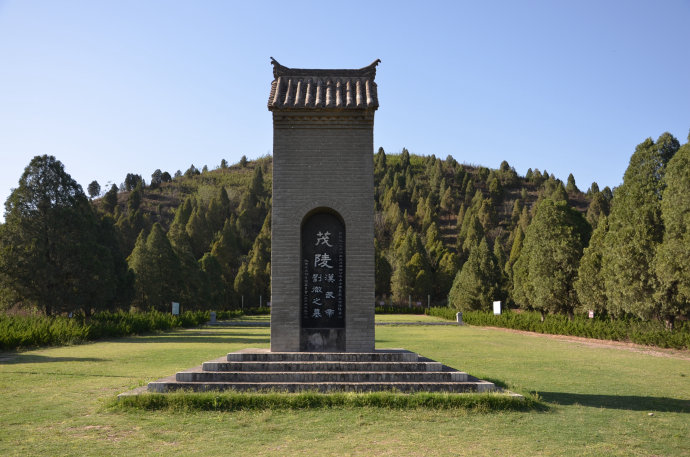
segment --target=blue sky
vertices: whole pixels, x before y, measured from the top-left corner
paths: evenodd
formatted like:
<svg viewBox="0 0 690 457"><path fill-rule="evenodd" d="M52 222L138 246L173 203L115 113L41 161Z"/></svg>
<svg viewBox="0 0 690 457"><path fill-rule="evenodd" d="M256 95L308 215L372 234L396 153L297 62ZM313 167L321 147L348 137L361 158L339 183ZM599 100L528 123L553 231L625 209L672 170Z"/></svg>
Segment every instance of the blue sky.
<svg viewBox="0 0 690 457"><path fill-rule="evenodd" d="M544 169L565 181L571 171L583 191L595 180L602 187L619 185L633 148L645 139L669 131L685 144L690 126L690 1L453 1L286 2L176 1L0 1L0 200L4 202L33 155L54 154L84 189L94 178L105 188L107 182L121 183L128 172L141 174L148 181L156 168L173 173L191 166L215 168L223 158L234 164L243 154L252 159L272 152L272 122L266 104L272 78L271 55L286 66L308 68L360 68L380 57L377 77L380 105L375 122L375 146L396 154L404 147L417 154L455 157L460 162L496 167L505 159L522 175L528 167Z"/></svg>

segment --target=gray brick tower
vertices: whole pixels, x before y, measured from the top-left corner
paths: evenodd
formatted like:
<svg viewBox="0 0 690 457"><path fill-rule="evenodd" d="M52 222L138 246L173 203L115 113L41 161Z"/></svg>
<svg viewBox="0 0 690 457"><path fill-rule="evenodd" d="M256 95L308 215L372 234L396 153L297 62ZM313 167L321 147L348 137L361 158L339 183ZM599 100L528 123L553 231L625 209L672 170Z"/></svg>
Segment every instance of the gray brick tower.
<svg viewBox="0 0 690 457"><path fill-rule="evenodd" d="M334 70L286 68L272 58L274 77L267 107L273 114L273 189L271 267L271 352L374 352L374 223L373 140L374 112L378 108L377 87L374 81L378 60L361 69Z"/></svg>

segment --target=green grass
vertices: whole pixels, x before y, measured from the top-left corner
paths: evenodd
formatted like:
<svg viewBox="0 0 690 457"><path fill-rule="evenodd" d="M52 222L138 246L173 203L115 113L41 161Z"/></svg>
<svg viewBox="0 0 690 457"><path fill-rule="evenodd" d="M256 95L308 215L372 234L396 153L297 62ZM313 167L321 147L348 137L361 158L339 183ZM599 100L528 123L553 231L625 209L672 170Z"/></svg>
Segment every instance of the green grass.
<svg viewBox="0 0 690 457"><path fill-rule="evenodd" d="M440 322L444 323L448 322L447 320L439 317L420 314L375 314L375 323L431 323Z"/></svg>
<svg viewBox="0 0 690 457"><path fill-rule="evenodd" d="M618 348L468 326L385 326L376 328L377 347L403 347L488 380L499 382L520 393L535 392L548 409L526 411L461 408L446 409L337 406L311 408L247 409L224 411L198 411L193 409L121 410L110 408L114 395L244 347L269 347L269 328L240 327L192 329L71 346L0 354L0 456L47 455L302 455L311 456L334 455L368 456L387 455L433 456L457 455L564 456L615 455L688 455L690 451L690 351L664 352L665 357Z"/></svg>
<svg viewBox="0 0 690 457"><path fill-rule="evenodd" d="M270 315L244 315L237 317L229 320L233 320L249 322L270 322Z"/></svg>
<svg viewBox="0 0 690 457"><path fill-rule="evenodd" d="M431 408L436 409L468 409L479 412L518 410L548 410L545 405L532 396L522 397L507 395L502 393L458 394L421 392L409 394L390 392L352 393L330 393L324 394L317 392L287 393L270 391L261 393L233 392L212 393L178 392L166 394L150 393L114 398L107 406L114 410L129 410L133 409L183 411L232 411L274 409L336 408L369 407L399 409Z"/></svg>

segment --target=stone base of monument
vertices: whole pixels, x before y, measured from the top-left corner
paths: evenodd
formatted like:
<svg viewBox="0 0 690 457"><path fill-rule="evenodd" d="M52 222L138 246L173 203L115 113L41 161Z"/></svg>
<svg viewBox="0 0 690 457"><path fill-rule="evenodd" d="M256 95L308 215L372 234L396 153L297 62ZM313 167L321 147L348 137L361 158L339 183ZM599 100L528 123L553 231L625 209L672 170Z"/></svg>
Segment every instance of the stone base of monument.
<svg viewBox="0 0 690 457"><path fill-rule="evenodd" d="M200 366L148 384L148 391L162 393L179 390L202 391L277 391L294 392L307 391L330 392L361 392L384 391L413 392L486 392L500 390L492 383L478 379L467 374L403 349L383 349L370 353L359 353L271 352L267 349L244 349Z"/></svg>

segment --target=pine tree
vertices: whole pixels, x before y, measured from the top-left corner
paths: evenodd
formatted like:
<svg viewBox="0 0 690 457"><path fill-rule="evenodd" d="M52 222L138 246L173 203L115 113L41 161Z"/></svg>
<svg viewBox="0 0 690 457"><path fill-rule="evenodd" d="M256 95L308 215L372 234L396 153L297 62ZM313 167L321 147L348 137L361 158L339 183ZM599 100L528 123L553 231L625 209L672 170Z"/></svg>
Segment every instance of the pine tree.
<svg viewBox="0 0 690 457"><path fill-rule="evenodd" d="M100 195L101 189L101 187L99 183L95 180L89 184L89 185L87 189L89 195L92 199Z"/></svg>

